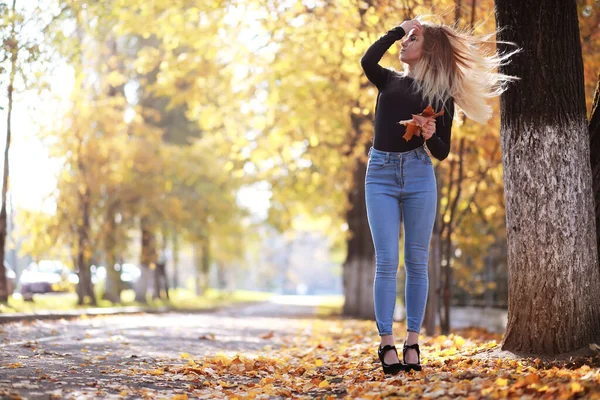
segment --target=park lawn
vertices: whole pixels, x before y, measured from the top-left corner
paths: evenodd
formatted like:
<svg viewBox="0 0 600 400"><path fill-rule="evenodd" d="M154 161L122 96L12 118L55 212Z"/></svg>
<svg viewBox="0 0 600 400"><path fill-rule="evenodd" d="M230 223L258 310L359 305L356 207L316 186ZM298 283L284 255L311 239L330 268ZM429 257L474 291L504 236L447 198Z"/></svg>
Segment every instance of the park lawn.
<svg viewBox="0 0 600 400"><path fill-rule="evenodd" d="M135 294L133 290L124 290L121 295L121 303L113 303L99 298L97 308L90 305L77 305L77 293L59 293L34 295L34 302L27 302L18 296L10 296L7 304L0 304L0 314L51 312L70 311L83 309L121 307L130 307L135 306L156 309L165 307L184 310L201 310L240 303L249 302L268 301L273 294L264 292L242 291L227 292L210 289L202 296L196 296L194 292L188 289L178 288L169 291L170 299L166 300L148 298L148 305L135 301Z"/></svg>
<svg viewBox="0 0 600 400"><path fill-rule="evenodd" d="M341 315L344 303L344 295L330 295L328 296L322 296L320 301L316 309L316 315L323 317L326 316L337 316ZM396 297L396 304L404 304L404 299L401 297Z"/></svg>

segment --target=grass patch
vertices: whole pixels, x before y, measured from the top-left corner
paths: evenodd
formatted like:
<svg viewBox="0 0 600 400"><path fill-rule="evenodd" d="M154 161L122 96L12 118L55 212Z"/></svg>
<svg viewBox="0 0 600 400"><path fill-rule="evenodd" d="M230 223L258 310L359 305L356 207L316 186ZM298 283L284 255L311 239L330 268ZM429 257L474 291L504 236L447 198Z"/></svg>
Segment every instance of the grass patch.
<svg viewBox="0 0 600 400"><path fill-rule="evenodd" d="M50 311L70 311L79 309L136 306L153 308L170 307L177 309L199 310L234 304L241 302L267 301L272 297L271 293L244 291L225 292L212 289L207 290L203 296L196 296L194 292L187 289L178 288L169 290L170 299L153 299L149 295L147 304L135 301L135 292L131 290L124 290L121 294L121 303L113 303L107 300L100 299L99 293L97 293L98 304L96 308L88 304L84 305L77 305L78 298L76 293L58 293L34 295L32 302L25 301L19 296L10 296L7 304L0 304L0 314L45 312Z"/></svg>
<svg viewBox="0 0 600 400"><path fill-rule="evenodd" d="M328 316L341 315L342 310L344 303L344 295L329 295L327 296L320 296L319 302L315 309L316 315L321 316Z"/></svg>
<svg viewBox="0 0 600 400"><path fill-rule="evenodd" d="M326 296L320 296L319 302L316 308L316 315L321 316L337 316L341 315L344 303L344 295L330 295ZM404 299L400 298L396 298L396 304L404 304Z"/></svg>

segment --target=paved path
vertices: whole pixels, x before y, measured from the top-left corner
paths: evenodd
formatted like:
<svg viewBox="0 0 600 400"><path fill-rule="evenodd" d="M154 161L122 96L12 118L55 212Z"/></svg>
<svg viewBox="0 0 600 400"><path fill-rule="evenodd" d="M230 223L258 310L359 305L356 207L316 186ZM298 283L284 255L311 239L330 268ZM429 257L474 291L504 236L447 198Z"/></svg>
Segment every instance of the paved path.
<svg viewBox="0 0 600 400"><path fill-rule="evenodd" d="M279 343L289 339L310 324L314 308L309 305L297 306L275 301L203 314L189 314L171 313L159 315L147 314L87 318L72 320L24 322L0 325L0 400L16 393L28 399L145 398L169 398L189 387L190 376L183 375L161 376L160 369L182 366L188 362L179 356L187 352L196 361L204 356L224 353L230 356L241 353L251 356L260 353L267 344L276 348ZM157 371L157 375L148 374L148 370Z"/></svg>

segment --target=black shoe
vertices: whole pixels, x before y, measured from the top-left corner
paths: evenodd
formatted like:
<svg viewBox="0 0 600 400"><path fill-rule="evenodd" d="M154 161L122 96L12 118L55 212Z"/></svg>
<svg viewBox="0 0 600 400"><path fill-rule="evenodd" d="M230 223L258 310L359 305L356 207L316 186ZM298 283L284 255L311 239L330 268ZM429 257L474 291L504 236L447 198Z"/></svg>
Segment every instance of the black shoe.
<svg viewBox="0 0 600 400"><path fill-rule="evenodd" d="M411 370L420 371L422 370L422 367L420 363L420 351L419 346L418 344L408 345L404 341L403 352L403 362L404 368L407 372ZM408 364L404 362L404 361L406 357L406 353L408 349L414 349L417 351L418 359L418 363L415 364L413 363Z"/></svg>
<svg viewBox="0 0 600 400"><path fill-rule="evenodd" d="M383 348L381 347L378 348L378 355L382 365L383 370L385 374L396 374L403 369L403 365L401 362L390 364L386 364L384 361L384 356L387 351L391 350L395 351L397 356L397 351L395 347L396 346L386 345Z"/></svg>

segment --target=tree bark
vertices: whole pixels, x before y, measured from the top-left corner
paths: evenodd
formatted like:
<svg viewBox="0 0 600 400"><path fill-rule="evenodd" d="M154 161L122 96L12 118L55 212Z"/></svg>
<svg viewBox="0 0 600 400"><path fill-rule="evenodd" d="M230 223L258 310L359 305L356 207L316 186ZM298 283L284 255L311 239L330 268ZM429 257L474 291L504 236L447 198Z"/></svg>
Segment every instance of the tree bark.
<svg viewBox="0 0 600 400"><path fill-rule="evenodd" d="M141 275L137 283L135 293L135 301L143 303L147 303L148 282L155 276L151 272L151 268L155 266L156 258L156 246L155 235L149 219L147 216L142 217L140 222L141 236L141 261L140 259Z"/></svg>
<svg viewBox="0 0 600 400"><path fill-rule="evenodd" d="M598 75L598 81L595 92L589 124L590 146L591 165L593 190L595 203L596 240L600 258L600 72Z"/></svg>
<svg viewBox="0 0 600 400"><path fill-rule="evenodd" d="M104 298L114 303L119 303L121 300L121 293L124 287L121 277L121 272L114 269L117 262L117 231L119 227L115 219L119 211L120 205L119 201L114 198L118 198L113 189L109 187L106 194L108 205L105 216L107 227L107 232L104 249L106 260L106 268L107 274L104 289ZM107 46L110 52L110 57L117 58L119 54L116 37L111 36L107 41ZM109 85L108 90L108 96L114 98L120 95L124 95L124 84L117 86ZM114 68L109 66L109 74L114 71L119 72L124 72L124 66L121 61ZM110 156L107 163L113 162Z"/></svg>
<svg viewBox="0 0 600 400"><path fill-rule="evenodd" d="M201 296L205 295L206 290L208 287L207 269L207 265L209 258L206 239L202 238L195 243L194 248L194 253L195 273L196 282L195 286L196 290L196 295Z"/></svg>
<svg viewBox="0 0 600 400"><path fill-rule="evenodd" d="M12 7L12 16L11 31L9 44L11 53L11 66L7 93L8 97L7 128L4 156L3 185L2 188L2 203L0 213L0 303L7 303L9 294L5 268L4 269L5 248L7 229L7 218L6 201L8 189L9 165L9 152L11 141L11 123L13 104L13 99L14 85L17 69L18 45L16 37L16 28L15 24L16 10L16 0L13 0Z"/></svg>
<svg viewBox="0 0 600 400"><path fill-rule="evenodd" d="M598 267L590 159L590 146L585 110L583 66L575 1L553 0L523 2L515 0L496 0L496 19L500 29L498 40L516 42L523 50L511 63L501 68L501 72L520 77L520 81L501 96L501 129L506 205L509 285L508 322L502 349L529 354L554 355L579 349L600 338L600 272Z"/></svg>
<svg viewBox="0 0 600 400"><path fill-rule="evenodd" d="M211 262L210 247L210 240L209 236L204 236L202 243L202 273L203 277L202 282L202 292L206 294L206 290L210 287L209 282Z"/></svg>
<svg viewBox="0 0 600 400"><path fill-rule="evenodd" d="M97 303L91 278L90 264L91 256L91 249L89 241L91 226L90 216L91 210L91 191L87 176L86 167L83 154L83 139L79 137L78 149L77 166L79 174L80 186L78 190L79 214L80 218L77 222L77 244L76 265L79 282L77 286L78 302L79 306L85 304L85 298L89 297L92 305L97 305Z"/></svg>
<svg viewBox="0 0 600 400"><path fill-rule="evenodd" d="M80 157L78 162L83 182L83 192L80 192L79 200L81 216L81 220L78 224L77 260L77 265L79 281L77 288L78 300L79 305L85 304L85 298L89 297L92 305L97 305L96 299L91 278L90 261L91 250L89 245L90 219L90 191L85 178L85 170Z"/></svg>
<svg viewBox="0 0 600 400"><path fill-rule="evenodd" d="M194 248L195 250L196 278L196 296L203 296L206 292L209 286L210 260L210 244L208 236L203 236L196 244Z"/></svg>
<svg viewBox="0 0 600 400"><path fill-rule="evenodd" d="M175 232L173 232L172 237L172 251L173 265L172 264L173 271L173 283L172 287L175 289L180 286L179 277L179 254L180 240L178 234Z"/></svg>
<svg viewBox="0 0 600 400"><path fill-rule="evenodd" d="M354 186L349 192L348 196L350 207L346 215L350 236L347 242L347 257L343 266L343 283L345 299L343 310L343 315L358 318L375 319L374 310L373 288L375 264L374 258L375 254L366 212L365 187L366 164L359 159L354 172ZM370 142L366 147L366 153L371 146Z"/></svg>
<svg viewBox="0 0 600 400"><path fill-rule="evenodd" d="M108 234L105 239L105 246L104 250L106 259L106 269L107 273L103 297L107 300L116 303L120 302L120 296L123 289L120 272L114 268L117 263L116 246L117 248L116 237L117 225L115 218L118 208L118 203L112 201L107 209L105 219L106 217L107 230Z"/></svg>
<svg viewBox="0 0 600 400"><path fill-rule="evenodd" d="M438 174L439 168L435 168L438 198L437 199L436 215L430 248L430 253L428 265L429 281L429 287L426 311L424 319L424 325L427 335L431 336L435 334L436 322L440 302L441 286L441 227L442 223L441 218L442 216L440 212L441 206L441 179Z"/></svg>

